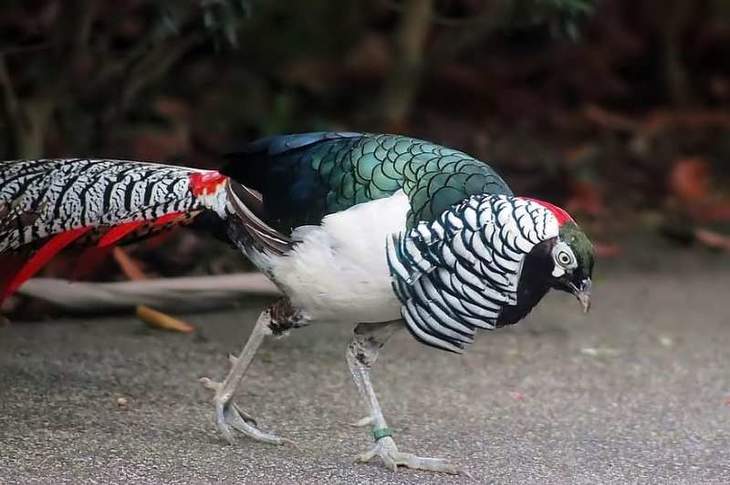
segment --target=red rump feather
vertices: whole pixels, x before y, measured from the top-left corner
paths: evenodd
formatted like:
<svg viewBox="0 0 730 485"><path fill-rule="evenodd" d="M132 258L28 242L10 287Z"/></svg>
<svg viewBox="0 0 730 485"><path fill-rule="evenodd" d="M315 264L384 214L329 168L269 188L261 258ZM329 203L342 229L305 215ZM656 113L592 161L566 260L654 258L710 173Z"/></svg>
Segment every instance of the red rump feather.
<svg viewBox="0 0 730 485"><path fill-rule="evenodd" d="M537 203L541 205L550 211L556 218L560 227L567 222L574 222L574 220L567 211L549 202L534 198L528 197L521 197L527 200L530 200Z"/></svg>
<svg viewBox="0 0 730 485"><path fill-rule="evenodd" d="M195 172L189 175L189 185L191 192L195 197L214 193L219 186L226 181L227 177L216 171L207 171L203 172Z"/></svg>

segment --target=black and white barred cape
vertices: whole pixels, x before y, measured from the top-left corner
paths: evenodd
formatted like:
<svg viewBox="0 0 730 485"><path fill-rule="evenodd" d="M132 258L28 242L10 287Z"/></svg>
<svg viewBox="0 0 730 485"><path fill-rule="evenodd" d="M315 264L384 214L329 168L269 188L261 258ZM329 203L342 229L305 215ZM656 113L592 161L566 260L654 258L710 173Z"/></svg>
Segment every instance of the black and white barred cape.
<svg viewBox="0 0 730 485"><path fill-rule="evenodd" d="M461 353L466 345L473 342L476 328L494 329L503 307L517 304L517 291L523 262L534 246L558 235L560 225L553 213L540 203L528 199L499 195L476 195L447 210L434 222L421 222L403 235L394 236L388 245L387 256L395 291L402 304L402 314L411 333L423 343L442 349Z"/></svg>

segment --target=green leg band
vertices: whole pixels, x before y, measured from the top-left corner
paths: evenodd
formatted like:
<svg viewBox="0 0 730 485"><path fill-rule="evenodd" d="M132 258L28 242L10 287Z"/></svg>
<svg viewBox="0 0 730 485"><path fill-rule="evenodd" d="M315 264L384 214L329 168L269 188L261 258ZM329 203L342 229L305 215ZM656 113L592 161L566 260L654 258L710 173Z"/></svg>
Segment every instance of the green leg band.
<svg viewBox="0 0 730 485"><path fill-rule="evenodd" d="M372 432L373 437L376 442L385 437L391 437L393 434L391 429L386 427L387 428L382 428L374 429Z"/></svg>

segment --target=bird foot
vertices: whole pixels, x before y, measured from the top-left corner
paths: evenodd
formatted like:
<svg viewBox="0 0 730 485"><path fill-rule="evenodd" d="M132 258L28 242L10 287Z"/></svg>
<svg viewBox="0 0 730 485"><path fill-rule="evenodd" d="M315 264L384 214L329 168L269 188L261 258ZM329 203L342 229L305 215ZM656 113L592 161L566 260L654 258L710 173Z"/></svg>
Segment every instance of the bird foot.
<svg viewBox="0 0 730 485"><path fill-rule="evenodd" d="M355 461L361 463L366 463L372 461L375 457L379 457L384 463L387 468L396 471L398 466L402 466L414 469L453 474L464 473L444 459L434 458L420 457L410 453L404 453L399 451L394 441L391 437L383 437L377 441L372 449L359 455Z"/></svg>
<svg viewBox="0 0 730 485"><path fill-rule="evenodd" d="M261 431L257 426L256 420L243 410L231 399L225 399L222 397L223 383L204 377L199 380L206 388L215 392L213 402L215 406L215 420L217 428L224 438L230 444L235 444L233 429L255 440L271 444L279 445L287 443L294 444L291 440L280 437L274 434Z"/></svg>

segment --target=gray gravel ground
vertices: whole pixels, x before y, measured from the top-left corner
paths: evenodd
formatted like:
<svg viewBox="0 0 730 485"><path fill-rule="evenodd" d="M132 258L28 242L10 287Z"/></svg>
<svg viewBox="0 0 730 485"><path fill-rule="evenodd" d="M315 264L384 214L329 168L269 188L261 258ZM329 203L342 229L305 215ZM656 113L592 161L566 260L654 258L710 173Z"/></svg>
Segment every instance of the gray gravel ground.
<svg viewBox="0 0 730 485"><path fill-rule="evenodd" d="M690 483L730 483L730 272L719 256L694 259L670 256L668 269L656 271L647 263L639 273L614 270L595 283L594 311L585 319L572 298L553 294L521 325L482 336L463 357L424 348L404 332L389 342L375 372L375 383L401 449L450 458L481 483ZM237 311L187 317L201 328L194 336L148 330L132 318L77 319L42 323L19 323L0 328L0 483L465 483L468 479L404 470L393 473L376 464L354 465L351 458L370 445L366 432L345 425L363 415L342 356L351 328L334 325L314 326L265 344L237 400L259 419L260 424L296 441L300 448L267 446L242 439L234 447L223 444L214 431L208 394L196 381L201 376L222 377L227 370L226 353L239 351L262 300ZM119 397L127 400L126 408L118 405Z"/></svg>

